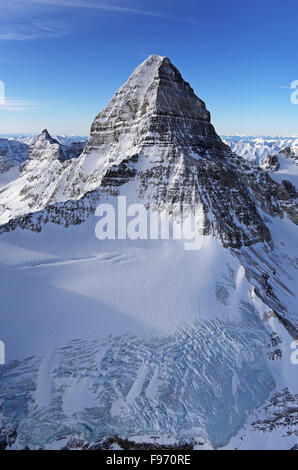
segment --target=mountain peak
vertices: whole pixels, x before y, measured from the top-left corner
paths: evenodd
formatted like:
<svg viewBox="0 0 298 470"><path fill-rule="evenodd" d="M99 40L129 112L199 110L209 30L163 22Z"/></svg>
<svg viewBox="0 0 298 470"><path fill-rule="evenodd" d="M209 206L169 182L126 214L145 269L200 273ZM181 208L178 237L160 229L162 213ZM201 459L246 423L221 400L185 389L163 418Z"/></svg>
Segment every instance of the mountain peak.
<svg viewBox="0 0 298 470"><path fill-rule="evenodd" d="M47 129L44 129L33 144L30 147L29 145L27 161L34 160L48 159L47 160L57 159L62 162L65 160L62 148L60 144L56 139L52 138Z"/></svg>
<svg viewBox="0 0 298 470"><path fill-rule="evenodd" d="M125 84L119 89L103 111L96 116L91 128L91 133L86 152L91 153L94 149L98 150L101 145L116 135L119 147L127 146L132 141L131 137L134 133L135 146L140 146L152 144L157 145L181 145L202 146L206 148L225 148L210 122L210 114L202 100L196 96L189 83L184 80L180 72L172 63L168 57L152 54L135 69Z"/></svg>
<svg viewBox="0 0 298 470"><path fill-rule="evenodd" d="M51 137L51 136L47 129L44 129L38 136L36 140L36 142L39 141L43 141L45 140L50 142L51 143L58 143L58 141Z"/></svg>
<svg viewBox="0 0 298 470"><path fill-rule="evenodd" d="M163 61L163 60L167 58L166 56L161 56L157 54L151 54L148 58L143 61L144 62L139 65L141 66L147 63L159 63Z"/></svg>

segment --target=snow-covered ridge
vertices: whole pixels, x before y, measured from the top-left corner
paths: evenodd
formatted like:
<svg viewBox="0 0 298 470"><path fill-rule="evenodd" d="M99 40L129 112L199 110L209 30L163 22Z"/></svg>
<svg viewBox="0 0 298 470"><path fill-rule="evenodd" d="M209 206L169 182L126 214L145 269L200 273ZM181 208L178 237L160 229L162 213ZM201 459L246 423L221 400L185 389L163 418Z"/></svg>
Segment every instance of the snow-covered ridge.
<svg viewBox="0 0 298 470"><path fill-rule="evenodd" d="M228 136L222 136L224 142L229 145L233 152L247 160L256 164L266 171L268 171L273 179L279 183L286 181L286 185L291 185L295 188L298 195L298 140L297 136L281 137L250 137ZM292 197L295 197L295 191L292 187L291 191Z"/></svg>
<svg viewBox="0 0 298 470"><path fill-rule="evenodd" d="M256 137L252 136L248 137L236 136L221 136L224 142L237 154L250 161L254 161L258 164L262 162L268 155L278 154L282 150L288 148L292 151L294 155L298 156L298 137L261 137Z"/></svg>
<svg viewBox="0 0 298 470"><path fill-rule="evenodd" d="M266 170L236 154L217 136L204 103L197 97L168 58L153 55L141 64L94 121L87 146L78 158L67 158L60 143L44 130L31 146L18 178L0 191L0 282L4 307L1 311L1 338L7 346L7 365L0 370L0 446L10 448L56 448L89 447L114 435L140 442L155 438L160 442L191 442L200 447L258 447L259 433L265 433L268 448L293 448L298 441L293 426L298 389L296 366L291 361L291 343L298 338L297 299L297 211L292 188L284 183L283 167L272 168L273 159ZM197 228L202 236L201 250L186 252L182 240L97 240L94 229L98 220L95 210L100 201L116 205L118 195L126 196L128 204L138 202L175 216L180 208L188 207L200 215ZM284 156L285 160L296 166L293 160Z"/></svg>
<svg viewBox="0 0 298 470"><path fill-rule="evenodd" d="M29 147L37 142L40 136L36 135L23 137L17 135L13 136L5 137L0 137L0 188L5 186L17 179L22 169L22 165L27 159ZM61 152L63 155L63 160L67 160L78 157L84 149L87 139L76 136L67 137L65 136L55 136L50 139L56 140L60 147Z"/></svg>
<svg viewBox="0 0 298 470"><path fill-rule="evenodd" d="M39 135L40 134L0 134L0 139L5 139L10 141L14 141L22 143L28 146L34 144ZM60 143L67 146L75 142L85 142L88 140L88 136L72 135L63 135L52 133L52 137Z"/></svg>
<svg viewBox="0 0 298 470"><path fill-rule="evenodd" d="M200 231L204 234L213 234L218 237L223 245L238 247L270 240L270 231L259 215L255 202L250 193L250 189L264 211L282 217L285 211L293 221L297 221L295 206L286 187L278 185L264 172L253 165L248 166L232 152L217 135L210 121L210 115L203 101L199 99L168 58L152 55L136 69L126 83L119 89L103 111L95 119L91 127L91 135L83 152L77 159L63 160L58 143L47 134L42 134L30 148L29 156L20 177L0 192L0 223L4 224L10 220L71 200L80 200L93 191L100 191L111 195L126 194L127 188L136 202L140 200L146 205L170 211L187 204L195 211L201 213ZM265 196L269 191L271 195L270 199Z"/></svg>

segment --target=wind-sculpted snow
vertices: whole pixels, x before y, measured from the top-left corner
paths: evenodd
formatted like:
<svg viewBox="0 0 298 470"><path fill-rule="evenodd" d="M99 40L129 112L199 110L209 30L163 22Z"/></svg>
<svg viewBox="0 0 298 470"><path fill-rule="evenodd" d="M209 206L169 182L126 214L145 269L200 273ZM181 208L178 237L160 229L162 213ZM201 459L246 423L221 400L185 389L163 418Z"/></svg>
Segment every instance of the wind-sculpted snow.
<svg viewBox="0 0 298 470"><path fill-rule="evenodd" d="M226 324L220 321L201 322L191 328L181 329L166 337L153 339L126 336L112 337L103 343L75 340L39 359L31 359L8 366L1 374L0 388L2 425L8 431L16 430L18 446L31 448L45 446L62 439L70 440L72 436L91 442L117 434L125 438L140 434L144 435L171 436L176 440L196 438L208 442L214 447L223 446L240 427L249 413L266 399L274 386L274 381L267 367L264 357L264 347L267 334L251 308L243 303L242 323L238 326Z"/></svg>
<svg viewBox="0 0 298 470"><path fill-rule="evenodd" d="M0 447L59 448L94 443L113 436L147 441L158 435L161 443L170 438L176 444L184 440L196 441L217 448L239 439L245 422L253 429L251 418L256 411L286 389L291 403L297 393L297 373L290 359L292 343L297 337L297 215L295 177L296 161L288 151L264 161L265 170L237 155L217 136L205 105L194 93L168 58L153 55L140 65L93 122L89 140L81 155L82 143L72 145L68 150L45 130L30 146L27 160L21 165L19 177L0 190L0 280L4 308L1 318L1 340L5 342L7 361L18 359L1 368L0 387ZM117 196L125 196L128 204L138 203L168 215L172 224L185 208L197 215L197 230L201 242L198 250L185 252L182 240L135 240L97 239L94 232L99 219L95 208L102 202L117 206ZM257 428L275 419L261 415ZM297 444L286 439L274 448Z"/></svg>
<svg viewBox="0 0 298 470"><path fill-rule="evenodd" d="M203 234L214 234L224 246L237 248L271 240L270 231L260 216L256 204L257 199L264 211L282 218L285 212L297 224L297 209L293 200L293 192L289 186L277 184L263 171L255 165L246 163L230 151L217 135L210 121L210 113L168 58L152 55L136 69L126 83L119 89L103 111L95 119L91 128L91 134L85 149L79 158L69 160L58 141L52 138L45 129L31 147L20 177L0 192L0 223L16 226L14 220L31 219L31 213L36 212L38 218L47 219L41 211L61 211L63 204L70 205L69 201L73 199L73 210L86 199L89 212L89 196L92 192L119 195L134 194L135 202L141 202L147 206L173 212L188 204L192 211L202 214L198 230ZM70 220L61 221L55 217L47 220L56 220L69 226Z"/></svg>

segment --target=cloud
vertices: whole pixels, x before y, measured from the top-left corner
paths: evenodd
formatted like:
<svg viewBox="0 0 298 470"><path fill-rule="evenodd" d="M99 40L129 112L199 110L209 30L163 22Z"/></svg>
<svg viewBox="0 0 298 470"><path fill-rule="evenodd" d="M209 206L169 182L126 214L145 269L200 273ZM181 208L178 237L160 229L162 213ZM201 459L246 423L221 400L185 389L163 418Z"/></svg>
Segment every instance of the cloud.
<svg viewBox="0 0 298 470"><path fill-rule="evenodd" d="M166 20L180 21L190 23L199 23L195 18L178 17L165 12L154 10L148 10L131 6L125 6L127 3L110 4L100 0L15 0L1 0L2 4L2 17L6 16L6 21L0 24L0 41L26 41L35 40L41 38L56 38L70 34L73 27L68 26L71 19L69 10L84 10L94 12L120 13L145 16L158 18ZM66 22L61 21L61 9L67 9L67 12L62 12ZM36 21L32 20L36 17Z"/></svg>
<svg viewBox="0 0 298 470"><path fill-rule="evenodd" d="M60 22L54 22L49 24L41 22L31 22L28 24L12 24L0 27L0 41L25 41L32 40L40 38L51 38L58 37L66 35L70 33L69 29L64 23Z"/></svg>
<svg viewBox="0 0 298 470"><path fill-rule="evenodd" d="M264 84L262 85L254 85L240 86L240 88L245 89L252 89L269 88L285 89L289 89L293 88L291 86L279 85L274 85Z"/></svg>
<svg viewBox="0 0 298 470"><path fill-rule="evenodd" d="M148 16L172 20L189 22L196 23L197 21L192 18L186 18L174 16L169 14L154 10L147 10L138 8L107 4L107 3L96 0L95 2L83 0L15 0L16 3L28 4L37 4L44 7L51 6L55 6L65 8L70 8L85 9L102 11L120 13L126 13L131 14Z"/></svg>
<svg viewBox="0 0 298 470"><path fill-rule="evenodd" d="M23 41L30 40L36 38L32 35L19 33L13 32L1 32L1 29L0 32L0 40L10 40Z"/></svg>
<svg viewBox="0 0 298 470"><path fill-rule="evenodd" d="M4 103L0 102L0 114L2 110L3 111L26 111L31 110L38 109L39 105L40 104L36 101L24 100L19 100L14 98L6 97L5 98Z"/></svg>

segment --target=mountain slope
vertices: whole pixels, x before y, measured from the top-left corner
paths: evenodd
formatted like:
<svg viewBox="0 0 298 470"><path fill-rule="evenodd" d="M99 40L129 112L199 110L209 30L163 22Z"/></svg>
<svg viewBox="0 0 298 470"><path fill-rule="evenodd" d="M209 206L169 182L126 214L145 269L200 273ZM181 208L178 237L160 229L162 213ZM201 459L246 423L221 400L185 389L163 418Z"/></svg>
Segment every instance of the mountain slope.
<svg viewBox="0 0 298 470"><path fill-rule="evenodd" d="M291 342L297 338L297 213L295 203L287 188L274 181L267 172L237 156L217 136L205 106L167 58L153 55L141 64L94 121L86 148L77 159L66 160L57 141L44 131L31 147L20 177L0 192L1 215L0 238L0 276L6 312L2 313L1 332L10 362L0 370L0 435L5 446L39 448L82 447L100 443L110 436L148 442L154 435L159 443L191 441L192 445L216 448L237 445L247 421L245 443L256 446L254 435L267 419L263 410L277 396L284 396L278 402L285 416L298 393L296 367L291 361ZM185 251L184 240L98 240L95 235L98 203L109 203L117 210L118 196L126 196L127 205L138 202L169 217L171 224L180 219L180 209L196 214L200 245L197 251ZM276 424L274 440L266 429L268 447L293 448L298 439L289 424L285 438ZM254 413L260 413L255 428L250 424ZM276 431L281 442L276 444Z"/></svg>

